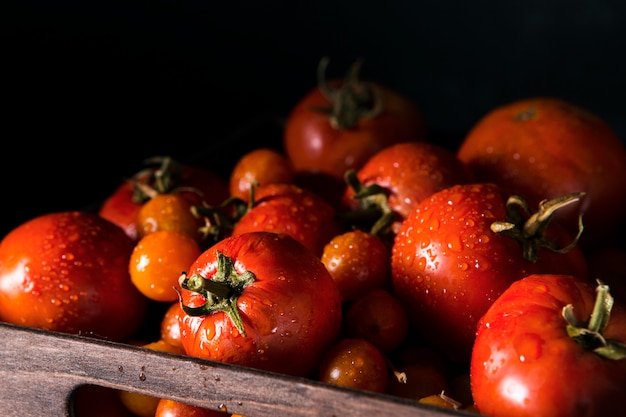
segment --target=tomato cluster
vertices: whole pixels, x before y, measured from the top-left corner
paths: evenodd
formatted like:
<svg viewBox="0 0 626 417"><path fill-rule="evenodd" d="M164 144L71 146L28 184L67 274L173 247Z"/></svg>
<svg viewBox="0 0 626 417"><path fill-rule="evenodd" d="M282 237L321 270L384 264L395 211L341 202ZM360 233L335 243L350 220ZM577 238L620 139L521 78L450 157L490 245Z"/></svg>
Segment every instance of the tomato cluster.
<svg viewBox="0 0 626 417"><path fill-rule="evenodd" d="M0 243L0 320L17 324L135 344L151 349L205 358L305 378L354 389L398 396L418 402L495 416L600 416L620 413L619 397L626 385L626 299L621 236L626 219L626 149L602 119L566 101L539 97L503 105L480 120L455 149L429 141L420 109L397 92L358 77L358 62L343 80L324 80L325 60L320 67L320 85L296 103L286 122L281 149L259 147L244 153L226 175L164 157L155 157L103 201L97 212L81 211L45 214L15 228ZM117 413L145 417L224 414L162 399L119 390ZM86 387L76 394L77 411L101 394L98 387Z"/></svg>

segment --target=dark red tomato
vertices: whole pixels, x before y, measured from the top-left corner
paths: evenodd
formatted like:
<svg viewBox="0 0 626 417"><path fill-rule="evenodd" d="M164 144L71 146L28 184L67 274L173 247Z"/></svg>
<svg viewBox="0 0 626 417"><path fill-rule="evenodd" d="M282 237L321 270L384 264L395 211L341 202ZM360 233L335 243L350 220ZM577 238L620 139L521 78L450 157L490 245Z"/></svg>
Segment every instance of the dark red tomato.
<svg viewBox="0 0 626 417"><path fill-rule="evenodd" d="M492 305L479 322L471 363L470 375L472 392L476 407L483 414L495 417L519 417L542 416L562 417L579 416L595 417L622 415L624 409L621 401L626 383L626 359L611 358L607 353L615 343L622 344L618 349L623 355L626 341L626 311L623 305L615 303L611 311L605 290L575 276L543 274L528 276L512 284ZM589 318L593 311L595 318ZM596 304L597 297L602 303Z"/></svg>
<svg viewBox="0 0 626 417"><path fill-rule="evenodd" d="M159 400L154 417L223 417L236 416L225 412L201 407L164 398Z"/></svg>
<svg viewBox="0 0 626 417"><path fill-rule="evenodd" d="M386 147L375 154L356 173L359 187L366 189L374 186L380 188L377 192L370 196L363 198L355 198L355 193L364 191L353 186L346 187L342 200L343 209L352 210L378 205L381 197L386 197L384 202L394 215L388 226L393 236L397 232L402 222L411 212L418 203L436 192L454 185L473 182L473 176L471 172L456 156L453 152L434 144L425 142L403 142Z"/></svg>
<svg viewBox="0 0 626 417"><path fill-rule="evenodd" d="M147 300L134 286L131 282L128 270L129 261L133 248L133 241L117 226L94 213L77 211L68 211L41 215L18 226L6 235L0 243L0 319L15 324L49 330L105 338L118 341L131 337L142 324L148 305Z"/></svg>
<svg viewBox="0 0 626 417"><path fill-rule="evenodd" d="M266 148L257 148L243 155L236 163L230 174L229 183L230 192L231 196L239 198L247 202L250 198L250 189L252 184L260 185L278 183L292 183L294 178L294 170L291 161L283 154L274 149Z"/></svg>
<svg viewBox="0 0 626 417"><path fill-rule="evenodd" d="M329 240L344 229L335 219L336 210L327 202L323 198L309 190L290 184L282 184L262 185L256 188L254 203L250 210L237 221L232 231L232 235L258 231L264 231L287 234L303 244L316 255L321 256L324 246Z"/></svg>
<svg viewBox="0 0 626 417"><path fill-rule="evenodd" d="M252 232L225 238L203 253L189 269L187 279L181 282L183 307L186 314L180 317L181 341L188 355L297 376L310 376L316 368L322 355L336 339L340 330L342 315L339 293L332 278L317 256L289 235L266 232Z"/></svg>
<svg viewBox="0 0 626 417"><path fill-rule="evenodd" d="M352 301L376 289L383 288L389 288L391 283L390 274L390 250L379 237L360 230L351 230L334 236L325 246L320 259L332 276L339 290L343 302Z"/></svg>
<svg viewBox="0 0 626 417"><path fill-rule="evenodd" d="M392 352L404 342L408 332L408 321L407 314L402 304L395 296L385 289L376 289L360 297L348 306L344 318L344 331L347 337L366 339L373 344L384 353Z"/></svg>
<svg viewBox="0 0 626 417"><path fill-rule="evenodd" d="M194 204L200 204L204 201L210 206L217 206L227 199L229 194L228 183L210 170L200 167L188 165L182 165L168 157L163 158L157 157L147 161L148 167L138 172L129 180L124 182L112 193L105 200L99 209L99 215L119 226L134 240L138 240L136 225L136 216L143 204L151 198L159 194L180 193L190 200Z"/></svg>
<svg viewBox="0 0 626 417"><path fill-rule="evenodd" d="M364 339L354 338L346 338L339 341L326 352L320 366L318 378L320 381L334 385L350 388L382 393L386 390L389 378L389 372L384 354L372 344Z"/></svg>
<svg viewBox="0 0 626 417"><path fill-rule="evenodd" d="M614 130L596 114L564 100L548 97L534 97L508 103L494 109L477 122L465 138L458 149L458 157L471 167L479 181L495 182L526 198L533 208L541 201L574 192L586 192L584 215L586 230L581 240L581 246L592 248L614 230L616 226L626 220L626 148ZM576 229L579 209L572 207L562 211L554 220L563 221L570 229Z"/></svg>
<svg viewBox="0 0 626 417"><path fill-rule="evenodd" d="M283 145L287 155L292 161L296 171L309 171L326 173L341 180L348 169L358 169L374 154L390 144L407 141L417 141L426 139L426 123L421 110L411 101L399 93L377 83L358 79L359 61L353 66L345 80L334 79L326 82L324 73L328 61L324 58L319 65L319 85L301 98L292 110L287 119L284 131Z"/></svg>
<svg viewBox="0 0 626 417"><path fill-rule="evenodd" d="M531 273L568 273L588 277L587 261L580 248L576 245L568 253L558 253L541 246L547 240L553 242L557 248L563 248L576 240L558 223L539 225L531 215L525 221L515 220L516 225L511 232L518 231L520 235L515 238L508 234L494 232L490 226L511 217L507 208L509 196L501 187L491 183L477 183L453 186L438 192L421 202L403 223L392 248L392 281L394 294L404 303L413 326L424 339L447 355L450 360L465 363L469 360L477 322L497 297L513 282Z"/></svg>

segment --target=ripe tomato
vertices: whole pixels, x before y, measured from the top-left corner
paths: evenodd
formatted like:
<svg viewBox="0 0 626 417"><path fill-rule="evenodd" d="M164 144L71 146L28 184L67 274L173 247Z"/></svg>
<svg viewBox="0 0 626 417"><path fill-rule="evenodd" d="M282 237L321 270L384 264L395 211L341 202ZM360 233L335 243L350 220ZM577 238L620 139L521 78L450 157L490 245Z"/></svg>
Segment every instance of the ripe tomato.
<svg viewBox="0 0 626 417"><path fill-rule="evenodd" d="M176 230L161 230L148 234L140 239L133 249L129 263L129 273L132 282L143 295L152 300L160 302L172 302L178 299L177 293L174 289L178 284L178 279L201 254L200 246L194 238L187 234Z"/></svg>
<svg viewBox="0 0 626 417"><path fill-rule="evenodd" d="M550 97L540 97L518 100L496 108L482 118L465 137L458 150L458 155L474 172L478 180L495 182L507 188L513 193L524 196L533 208L541 201L574 192L586 192L584 212L585 232L580 242L583 247L593 247L626 219L626 158L626 147L608 124L596 115L570 102ZM563 221L571 230L576 228L578 214L578 207L571 207L560 212L554 219Z"/></svg>
<svg viewBox="0 0 626 417"><path fill-rule="evenodd" d="M533 272L571 273L587 277L588 273L586 259L579 247L575 245L568 253L558 253L540 246L550 239L561 249L575 241L559 223L539 225L533 215L524 220L514 220L520 235L516 238L492 231L491 225L509 218L509 210L516 207L507 206L509 195L500 187L492 183L478 183L453 186L438 192L421 202L403 223L392 247L392 284L395 295L404 303L413 326L424 339L446 354L450 360L466 363L469 359L477 322L494 300L513 282ZM536 250L536 259L525 258Z"/></svg>
<svg viewBox="0 0 626 417"><path fill-rule="evenodd" d="M132 284L128 272L128 265L134 242L116 225L91 212L69 211L41 215L18 226L6 235L0 243L0 319L15 324L68 333L78 333L118 341L128 338L138 330L147 311L148 301Z"/></svg>
<svg viewBox="0 0 626 417"><path fill-rule="evenodd" d="M600 285L597 290L587 281L574 276L539 274L526 277L512 284L492 305L479 322L470 368L471 387L476 407L481 413L496 417L548 416L555 417L585 416L592 417L619 415L623 414L623 406L618 399L623 397L626 384L626 360L603 357L601 353L615 342L620 342L622 355L626 350L626 311L621 304L616 304L610 309L611 302ZM570 335L576 326L578 332L587 329L576 337Z"/></svg>
<svg viewBox="0 0 626 417"><path fill-rule="evenodd" d="M181 339L179 317L184 313L178 302L173 302L164 313L160 323L160 339L171 345L183 348Z"/></svg>
<svg viewBox="0 0 626 417"><path fill-rule="evenodd" d="M185 315L180 316L181 341L188 355L201 357L290 375L309 376L316 368L322 355L338 336L342 316L340 295L332 278L317 256L289 235L266 232L251 232L225 238L203 253L189 269L188 276L182 283L181 300Z"/></svg>
<svg viewBox="0 0 626 417"><path fill-rule="evenodd" d="M326 352L320 365L318 379L323 382L344 387L381 393L385 392L389 379L389 372L386 359L383 353L371 343L364 339L356 338L346 338L339 341Z"/></svg>
<svg viewBox="0 0 626 417"><path fill-rule="evenodd" d="M232 235L258 231L267 231L277 233L286 233L304 245L316 255L321 256L324 246L328 241L342 230L341 226L335 219L336 210L320 196L308 190L295 185L282 183L262 185L255 188L255 198L252 206L236 223L232 231Z"/></svg>
<svg viewBox="0 0 626 417"><path fill-rule="evenodd" d="M402 222L419 202L436 192L454 185L472 182L473 176L470 170L457 157L452 151L429 142L402 142L387 147L374 154L356 173L356 184L352 183L346 188L342 200L343 208L349 210L367 209L373 206L385 210L390 210L392 215L385 224L377 226L378 229L388 228L393 238ZM383 230L377 234L385 233Z"/></svg>
<svg viewBox="0 0 626 417"><path fill-rule="evenodd" d="M384 353L392 352L404 342L408 332L408 319L407 314L403 306L395 296L385 289L376 289L356 299L356 300L347 306L344 319L344 332L347 337L365 339L373 344Z"/></svg>
<svg viewBox="0 0 626 417"><path fill-rule="evenodd" d="M323 59L318 70L318 86L301 98L288 115L284 131L283 146L296 171L309 171L326 173L341 180L348 169L358 170L372 155L388 145L404 141L419 141L426 139L426 126L425 119L420 109L411 101L399 93L377 83L357 79L360 62L354 64L345 80L334 79L326 82L324 74L328 59Z"/></svg>
<svg viewBox="0 0 626 417"><path fill-rule="evenodd" d="M343 302L352 301L375 289L390 287L390 250L379 237L360 230L350 230L343 233L336 235L325 245L320 259L332 276L339 290Z"/></svg>
<svg viewBox="0 0 626 417"><path fill-rule="evenodd" d="M292 183L294 178L294 170L291 161L283 154L274 149L266 148L258 148L252 150L240 157L231 171L229 179L229 183L230 195L241 199L247 202L250 198L250 192L251 184L255 184Z"/></svg>
<svg viewBox="0 0 626 417"><path fill-rule="evenodd" d="M229 192L227 182L216 174L209 170L201 167L181 164L169 157L155 157L145 160L147 167L134 174L131 179L120 184L117 189L107 197L99 208L98 213L103 217L119 226L134 240L138 240L136 216L142 205L156 195L174 193L181 194L191 200L192 204L201 204L203 201L210 205L218 205L228 198Z"/></svg>

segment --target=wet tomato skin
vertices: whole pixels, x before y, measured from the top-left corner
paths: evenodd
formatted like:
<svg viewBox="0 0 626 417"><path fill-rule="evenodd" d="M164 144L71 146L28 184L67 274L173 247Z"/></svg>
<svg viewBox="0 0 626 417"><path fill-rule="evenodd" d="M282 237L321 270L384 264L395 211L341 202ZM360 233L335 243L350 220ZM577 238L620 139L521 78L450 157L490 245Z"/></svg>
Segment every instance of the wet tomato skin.
<svg viewBox="0 0 626 417"><path fill-rule="evenodd" d="M528 276L514 283L495 302L479 322L470 371L471 387L476 406L481 413L496 417L552 416L556 417L577 416L597 417L623 414L623 405L617 399L623 397L626 381L626 361L606 359L584 348L568 336L562 314L563 306L572 304L577 318L582 321L589 317L595 303L596 291L588 281L570 275L537 274ZM626 312L621 304L615 304L604 334L605 338L626 342Z"/></svg>
<svg viewBox="0 0 626 417"><path fill-rule="evenodd" d="M131 283L128 271L128 265L134 242L116 225L91 212L69 211L41 215L22 224L7 234L0 244L0 318L9 323L68 333L77 333L119 341L132 336L138 329L147 310L147 300Z"/></svg>
<svg viewBox="0 0 626 417"><path fill-rule="evenodd" d="M238 273L248 271L254 274L255 280L246 286L238 297L236 303L246 335L241 333L225 312L219 311L207 315L193 316L184 314L179 317L182 344L188 355L297 376L310 376L316 368L323 353L335 340L339 333L342 319L341 302L338 290L328 272L317 256L296 240L287 235L268 232L251 232L226 238L204 252L189 269L188 275L198 274L210 280L215 276L218 265L218 251L231 259ZM182 289L182 303L193 308L207 301L201 294Z"/></svg>

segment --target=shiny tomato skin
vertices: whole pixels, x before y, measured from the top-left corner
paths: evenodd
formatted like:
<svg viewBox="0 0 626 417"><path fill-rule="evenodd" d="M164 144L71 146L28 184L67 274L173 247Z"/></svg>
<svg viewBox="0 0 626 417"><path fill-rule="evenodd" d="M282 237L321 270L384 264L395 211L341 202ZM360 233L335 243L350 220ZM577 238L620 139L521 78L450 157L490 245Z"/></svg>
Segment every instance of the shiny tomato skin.
<svg viewBox="0 0 626 417"><path fill-rule="evenodd" d="M470 370L471 386L476 407L483 414L496 417L522 417L539 416L562 417L578 416L595 417L623 414L623 405L618 399L623 397L626 384L626 361L605 359L585 349L567 335L562 310L565 305L572 304L577 318L582 321L590 316L596 297L596 291L590 283L575 276L542 274L526 277L512 284L493 304L479 322ZM604 336L609 339L626 342L626 312L621 304L615 304Z"/></svg>
<svg viewBox="0 0 626 417"><path fill-rule="evenodd" d="M316 255L321 256L324 247L327 242L342 230L342 225L335 219L336 211L329 203L316 193L293 184L285 183L277 183L258 186L255 192L255 201L253 207L237 221L231 235L260 231L264 231L276 233L286 233L304 245Z"/></svg>
<svg viewBox="0 0 626 417"><path fill-rule="evenodd" d="M88 335L118 341L128 338L137 331L147 310L147 299L132 285L128 271L128 265L133 246L132 240L117 226L94 213L79 211L69 211L41 215L18 226L6 235L0 244L0 318L6 322L60 332Z"/></svg>
<svg viewBox="0 0 626 417"><path fill-rule="evenodd" d="M154 417L227 417L232 416L231 414L223 411L210 409L192 405L169 399L163 398L158 403Z"/></svg>
<svg viewBox="0 0 626 417"><path fill-rule="evenodd" d="M466 363L469 359L477 322L496 298L514 281L534 272L570 273L588 277L587 260L578 245L565 255L541 249L536 263L525 260L520 244L512 238L492 232L490 226L492 222L506 219L505 204L510 194L492 182L456 185L440 191L421 202L403 223L392 247L392 278L393 292L405 305L412 325L424 339L446 354L449 360ZM564 245L570 243L572 237L558 224L550 224L547 232Z"/></svg>
<svg viewBox="0 0 626 417"><path fill-rule="evenodd" d="M342 179L347 169L358 169L374 154L388 145L405 141L420 141L426 139L426 125L424 116L420 109L411 101L397 92L377 83L371 82L363 83L377 91L380 97L383 108L380 114L370 117L360 118L355 126L343 130L332 125L328 115L313 109L317 107L327 107L332 104L319 87L312 89L294 106L287 119L284 132L283 146L287 155L291 160L296 171L304 171L321 172ZM332 80L328 83L336 88L342 84L343 80Z"/></svg>
<svg viewBox="0 0 626 417"><path fill-rule="evenodd" d="M250 271L255 274L255 281L245 287L237 300L237 306L247 335L242 335L225 313L220 311L200 316L181 315L179 319L182 343L188 355L297 376L309 376L316 368L323 352L335 341L340 329L342 316L340 296L332 278L319 259L304 246L288 235L268 232L252 232L225 238L203 253L189 269L188 275L199 274L210 280L217 272L217 251L232 259L237 272ZM182 289L182 303L193 307L204 303L204 296Z"/></svg>
<svg viewBox="0 0 626 417"><path fill-rule="evenodd" d="M626 164L626 147L613 129L600 117L589 110L571 102L553 97L529 97L506 103L493 109L477 122L462 141L458 149L458 157L470 167L479 181L493 181L525 197L533 208L541 201L574 192L587 192L585 198L581 201L586 229L579 243L586 248L592 248L599 243L619 225L626 221ZM574 232L577 228L577 220L581 205L576 203L555 216L555 220L562 221Z"/></svg>

